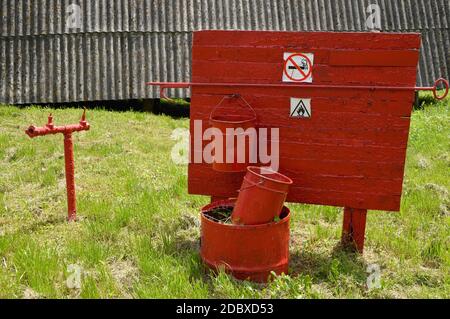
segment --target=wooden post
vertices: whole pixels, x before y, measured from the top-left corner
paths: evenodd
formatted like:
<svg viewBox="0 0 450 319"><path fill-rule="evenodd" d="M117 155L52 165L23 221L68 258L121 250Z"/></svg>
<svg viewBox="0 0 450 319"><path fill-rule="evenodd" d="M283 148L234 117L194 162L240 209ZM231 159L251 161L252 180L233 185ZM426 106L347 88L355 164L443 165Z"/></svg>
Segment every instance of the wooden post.
<svg viewBox="0 0 450 319"><path fill-rule="evenodd" d="M229 198L225 197L215 196L211 196L211 203L217 201L221 200L225 200Z"/></svg>
<svg viewBox="0 0 450 319"><path fill-rule="evenodd" d="M358 209L346 207L345 206L344 210L342 237L341 241L343 245L351 247L360 253L363 253L365 236L366 219L367 211L366 209Z"/></svg>

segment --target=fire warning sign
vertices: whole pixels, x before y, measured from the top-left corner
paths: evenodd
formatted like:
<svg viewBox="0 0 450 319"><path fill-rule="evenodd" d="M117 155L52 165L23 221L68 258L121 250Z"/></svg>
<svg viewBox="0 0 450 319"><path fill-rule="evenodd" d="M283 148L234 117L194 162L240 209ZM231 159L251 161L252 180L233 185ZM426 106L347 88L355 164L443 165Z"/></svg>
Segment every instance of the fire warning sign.
<svg viewBox="0 0 450 319"><path fill-rule="evenodd" d="M311 99L309 98L297 98L291 97L290 100L290 117L293 118L307 118L311 117Z"/></svg>
<svg viewBox="0 0 450 319"><path fill-rule="evenodd" d="M284 61L282 80L284 82L301 82L312 83L312 71L314 54L310 53L293 53L285 52L283 57Z"/></svg>

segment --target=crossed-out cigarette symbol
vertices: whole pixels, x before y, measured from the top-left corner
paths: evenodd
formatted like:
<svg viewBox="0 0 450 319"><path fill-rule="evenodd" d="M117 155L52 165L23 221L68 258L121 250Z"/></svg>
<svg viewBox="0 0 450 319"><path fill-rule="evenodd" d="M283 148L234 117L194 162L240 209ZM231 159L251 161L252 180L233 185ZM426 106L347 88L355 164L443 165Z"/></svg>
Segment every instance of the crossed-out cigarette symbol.
<svg viewBox="0 0 450 319"><path fill-rule="evenodd" d="M284 71L285 75L292 81L303 81L307 79L311 75L311 71L312 65L310 61L307 56L301 53L293 53L285 60Z"/></svg>

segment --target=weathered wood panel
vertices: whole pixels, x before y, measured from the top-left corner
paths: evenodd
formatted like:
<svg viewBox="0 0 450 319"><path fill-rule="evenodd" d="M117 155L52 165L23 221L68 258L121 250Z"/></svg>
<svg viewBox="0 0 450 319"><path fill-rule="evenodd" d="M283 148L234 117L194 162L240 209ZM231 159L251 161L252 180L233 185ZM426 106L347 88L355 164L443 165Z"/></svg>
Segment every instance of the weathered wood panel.
<svg viewBox="0 0 450 319"><path fill-rule="evenodd" d="M225 94L240 93L251 105L257 114L259 127L279 128L280 171L293 179L294 183L287 201L381 210L399 210L410 120L420 43L420 34L289 32L201 31L194 33L193 46L192 81L208 83L258 83L281 84L284 52L314 53L314 65L312 70L313 84L408 87L412 90L337 89L282 87L261 87L197 86L192 88L191 115L191 137L193 138L193 120L202 120L204 130L209 127L209 114ZM210 164L192 162L189 166L189 193L222 197L236 196L244 173L224 173L213 171ZM290 97L311 98L312 117L308 118L289 118ZM229 114L238 114L241 109L228 109ZM203 141L203 147L209 142Z"/></svg>

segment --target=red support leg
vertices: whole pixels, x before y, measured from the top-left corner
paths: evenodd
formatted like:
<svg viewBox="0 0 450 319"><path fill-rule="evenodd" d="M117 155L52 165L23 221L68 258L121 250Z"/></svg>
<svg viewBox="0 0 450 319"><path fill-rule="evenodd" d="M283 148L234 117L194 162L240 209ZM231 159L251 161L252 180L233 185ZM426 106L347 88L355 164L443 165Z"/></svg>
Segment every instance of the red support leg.
<svg viewBox="0 0 450 319"><path fill-rule="evenodd" d="M65 163L66 185L67 190L68 212L68 221L76 221L76 198L75 189L74 166L74 161L73 148L72 137L71 133L64 133L64 149Z"/></svg>
<svg viewBox="0 0 450 319"><path fill-rule="evenodd" d="M225 197L215 196L211 196L211 203L217 201L221 200L225 200L229 198Z"/></svg>
<svg viewBox="0 0 450 319"><path fill-rule="evenodd" d="M352 247L352 248L356 249L359 253L363 253L365 236L366 219L367 211L366 209L358 209L346 207L345 206L344 211L342 238L341 240L343 245Z"/></svg>

